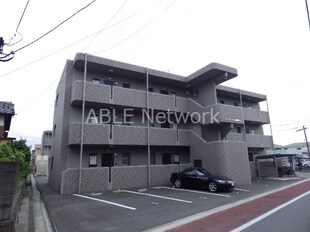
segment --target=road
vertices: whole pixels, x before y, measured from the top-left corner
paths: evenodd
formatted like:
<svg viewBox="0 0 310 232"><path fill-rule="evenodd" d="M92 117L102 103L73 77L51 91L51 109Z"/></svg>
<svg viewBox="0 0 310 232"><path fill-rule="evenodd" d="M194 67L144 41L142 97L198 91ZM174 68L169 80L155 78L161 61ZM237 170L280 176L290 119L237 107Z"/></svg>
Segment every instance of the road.
<svg viewBox="0 0 310 232"><path fill-rule="evenodd" d="M220 232L231 231L235 232L240 231L282 231L300 231L305 232L310 231L309 223L310 207L309 203L310 181L305 182L277 192L272 193L267 195L215 214L194 221L170 230L174 232L197 231L205 231Z"/></svg>
<svg viewBox="0 0 310 232"><path fill-rule="evenodd" d="M259 232L263 231L284 232L305 232L310 231L310 220L309 222L310 214L310 192L307 192L306 195L288 205L277 211L258 221L253 221L253 225L251 225L243 230L241 231L248 232Z"/></svg>

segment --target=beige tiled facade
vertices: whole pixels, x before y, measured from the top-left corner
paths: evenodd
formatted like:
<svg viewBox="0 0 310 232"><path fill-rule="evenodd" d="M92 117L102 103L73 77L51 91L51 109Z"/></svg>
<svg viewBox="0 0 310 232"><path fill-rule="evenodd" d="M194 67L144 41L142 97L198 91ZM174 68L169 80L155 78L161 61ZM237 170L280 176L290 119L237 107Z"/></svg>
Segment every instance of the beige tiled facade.
<svg viewBox="0 0 310 232"><path fill-rule="evenodd" d="M185 167L200 164L212 173L231 177L239 184L250 184L255 174L250 156L264 154L264 149L273 145L272 137L264 135L262 125L269 123L269 113L260 109L259 102L266 102L266 96L250 92L227 87L219 84L237 76L236 69L216 63L212 63L186 77L172 74L93 56L87 55L87 72L84 71L85 54L77 54L73 61L67 61L57 89L54 114L52 149L50 157L49 184L63 194L77 193L79 185L81 192L99 192L111 189L133 188L169 184L169 178L172 172L176 172ZM166 123L150 120L149 126L146 120L145 112L161 113L165 115L172 114L171 123ZM106 122L101 113L110 111L113 122ZM123 112L128 108L132 114L128 123ZM185 122L176 120L182 115L191 119ZM83 98L85 103L84 120L82 124ZM86 83L82 80L86 76Z"/></svg>

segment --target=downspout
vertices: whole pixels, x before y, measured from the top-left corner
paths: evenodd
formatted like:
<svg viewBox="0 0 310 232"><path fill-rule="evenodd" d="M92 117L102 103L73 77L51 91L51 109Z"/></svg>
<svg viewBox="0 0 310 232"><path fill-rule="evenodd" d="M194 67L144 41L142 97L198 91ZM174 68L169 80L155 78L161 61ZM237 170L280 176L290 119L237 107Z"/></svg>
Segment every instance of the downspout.
<svg viewBox="0 0 310 232"><path fill-rule="evenodd" d="M275 149L273 141L273 132L271 123L270 116L269 117L269 123L271 136L272 138L273 152L275 155ZM268 105L267 95L266 98L266 103L268 114L269 116L269 103Z"/></svg>
<svg viewBox="0 0 310 232"><path fill-rule="evenodd" d="M148 187L152 186L151 185L151 178L150 161L150 128L150 124L149 120L150 120L148 117L147 124L147 169L148 183ZM147 100L146 104L147 108L147 113L149 116L149 71L147 67L146 70L146 96Z"/></svg>
<svg viewBox="0 0 310 232"><path fill-rule="evenodd" d="M81 130L80 153L79 170L79 181L78 192L80 195L81 191L82 173L82 159L83 155L84 137L84 131L85 105L86 86L87 66L87 53L85 53L84 73L83 88L83 92L82 109L82 119L81 126Z"/></svg>
<svg viewBox="0 0 310 232"><path fill-rule="evenodd" d="M239 89L239 95L240 101L242 112L243 125L244 133L243 132L244 136L244 142L246 142L246 130L244 116L243 101L242 100L241 89Z"/></svg>

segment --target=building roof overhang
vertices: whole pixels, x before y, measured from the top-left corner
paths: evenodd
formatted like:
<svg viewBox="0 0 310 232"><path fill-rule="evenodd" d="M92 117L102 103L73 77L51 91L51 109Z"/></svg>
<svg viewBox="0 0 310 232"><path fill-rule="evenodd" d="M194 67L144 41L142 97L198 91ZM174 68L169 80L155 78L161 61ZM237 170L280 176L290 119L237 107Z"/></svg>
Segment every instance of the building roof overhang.
<svg viewBox="0 0 310 232"><path fill-rule="evenodd" d="M87 55L88 64L87 68L91 70L105 73L109 75L118 75L122 76L131 77L138 80L145 80L147 71L149 75L149 80L150 82L154 81L169 85L177 85L182 87L186 87L195 86L207 82L211 82L213 81L217 84L221 83L237 76L237 70L233 68L220 64L216 63L212 63L191 74L187 77L179 75L139 66L117 61L95 56L91 55ZM84 70L85 58L85 54L81 53L77 53L74 60L74 68L81 70Z"/></svg>

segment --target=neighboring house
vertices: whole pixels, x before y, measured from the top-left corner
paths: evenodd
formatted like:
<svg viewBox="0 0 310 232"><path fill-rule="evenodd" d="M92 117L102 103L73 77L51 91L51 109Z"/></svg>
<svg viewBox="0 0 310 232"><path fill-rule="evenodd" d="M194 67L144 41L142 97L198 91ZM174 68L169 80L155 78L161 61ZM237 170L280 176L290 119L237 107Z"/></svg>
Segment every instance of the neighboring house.
<svg viewBox="0 0 310 232"><path fill-rule="evenodd" d="M49 164L49 158L51 153L52 137L52 131L48 130L47 130L42 133L41 144L40 143L41 148L41 154L39 157L38 155L36 161L37 159L38 166L37 164L38 169L37 171L37 175L41 175L48 176Z"/></svg>
<svg viewBox="0 0 310 232"><path fill-rule="evenodd" d="M107 190L163 185L168 185L171 173L189 166L202 166L212 173L231 177L239 184L251 184L251 178L256 177L254 156L265 154L265 148L273 146L272 137L263 134L262 125L270 123L268 112L260 110L259 103L267 100L267 96L223 86L219 84L237 76L237 70L221 64L212 63L188 76L182 76L89 55L87 57L87 70L84 74L85 54L77 54L74 60L67 61L57 89L54 109L53 134L49 170L49 184L64 195L78 192L79 188L81 192L99 192ZM85 76L86 82L82 81Z"/></svg>
<svg viewBox="0 0 310 232"><path fill-rule="evenodd" d="M16 138L12 138L8 137L8 133L10 129L11 124L11 120L12 118L15 114L14 105L12 102L8 102L0 101L0 144L10 142L14 140Z"/></svg>
<svg viewBox="0 0 310 232"><path fill-rule="evenodd" d="M302 142L298 143L294 143L283 146L281 145L276 145L275 144L274 149L268 149L267 152L269 154L277 153L278 154L296 154L296 157L299 158L309 158L308 150L306 142Z"/></svg>
<svg viewBox="0 0 310 232"><path fill-rule="evenodd" d="M35 162L35 167L36 169L35 174L38 176L47 176L48 174L48 155L43 153L42 152L42 145L40 144L35 144L35 150L34 154Z"/></svg>

